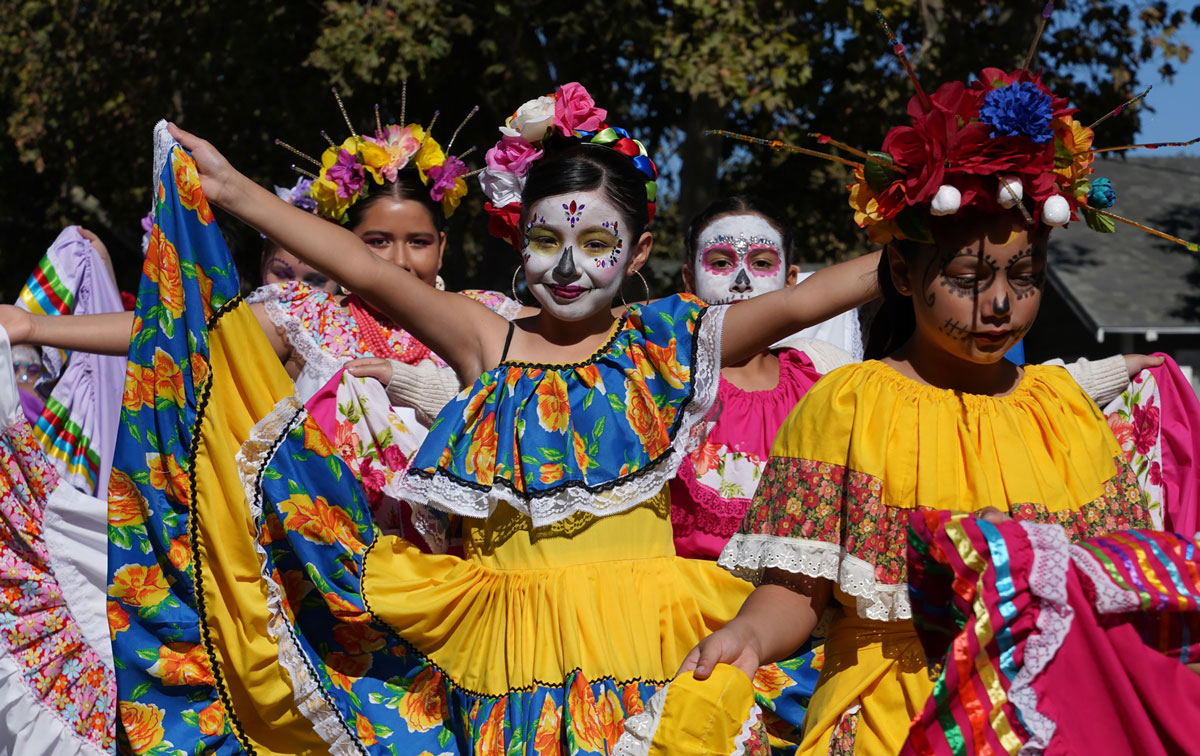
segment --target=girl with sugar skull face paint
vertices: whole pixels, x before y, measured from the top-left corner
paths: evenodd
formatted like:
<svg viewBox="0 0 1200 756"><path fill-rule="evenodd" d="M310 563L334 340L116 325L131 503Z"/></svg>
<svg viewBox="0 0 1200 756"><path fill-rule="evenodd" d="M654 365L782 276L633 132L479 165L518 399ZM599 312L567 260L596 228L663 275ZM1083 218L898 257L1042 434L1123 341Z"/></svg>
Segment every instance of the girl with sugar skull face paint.
<svg viewBox="0 0 1200 756"><path fill-rule="evenodd" d="M620 752L636 734L589 726L588 722L618 722L646 708L700 636L729 619L748 588L710 563L675 556L667 487L715 403L721 366L743 362L781 338L874 297L875 255L826 269L799 286L712 308L693 296L677 295L612 314L623 282L636 275L651 253L656 170L639 141L613 125L582 86L568 83L552 96L521 107L505 126L480 180L489 196L490 230L513 245L540 312L511 324L481 305L416 283L410 273L378 261L346 232L293 210L242 177L205 141L174 131L193 153L209 200L225 206L364 298L441 354L469 387L447 405L410 465L401 496L416 507L459 515L464 525L464 559L422 555L394 536L377 537L361 559L363 580L349 589L387 629L420 652L399 678L383 660L348 683L354 696L336 698L334 722L373 720L388 727L398 750L420 752L431 733L462 741L482 731L481 753L501 755L517 735L513 722L541 743L577 742L582 753ZM418 692L444 701L418 731L374 699ZM330 667L351 649L315 636L307 660L314 670ZM490 639L501 639L511 664L496 667L494 654L479 651ZM354 508L357 503L312 485L304 495ZM717 750L732 751L737 730L713 729ZM605 644L586 643L585 627L608 627ZM294 632L319 634L315 620ZM369 520L369 513L354 509L351 521ZM615 610L626 618L614 625L605 618ZM354 740L359 734L348 728L336 735ZM472 622L450 621L465 609ZM225 677L243 674L231 664Z"/></svg>

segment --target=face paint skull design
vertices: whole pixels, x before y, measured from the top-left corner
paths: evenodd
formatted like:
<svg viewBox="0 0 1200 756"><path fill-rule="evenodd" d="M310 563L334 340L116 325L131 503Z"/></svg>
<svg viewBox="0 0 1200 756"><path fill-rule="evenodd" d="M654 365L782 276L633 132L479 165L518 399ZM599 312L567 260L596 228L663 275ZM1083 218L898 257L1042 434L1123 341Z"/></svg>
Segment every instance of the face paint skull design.
<svg viewBox="0 0 1200 756"><path fill-rule="evenodd" d="M720 216L703 228L698 236L699 246L693 265L696 294L708 304L726 304L784 288L787 282L787 267L784 263L782 235L764 218L756 214L739 214Z"/></svg>
<svg viewBox="0 0 1200 756"><path fill-rule="evenodd" d="M601 190L547 197L533 204L529 210L526 231L526 246L523 251L525 276L531 292L550 314L562 320L580 320L610 307L620 290L632 242L622 237L626 224L617 208Z"/></svg>

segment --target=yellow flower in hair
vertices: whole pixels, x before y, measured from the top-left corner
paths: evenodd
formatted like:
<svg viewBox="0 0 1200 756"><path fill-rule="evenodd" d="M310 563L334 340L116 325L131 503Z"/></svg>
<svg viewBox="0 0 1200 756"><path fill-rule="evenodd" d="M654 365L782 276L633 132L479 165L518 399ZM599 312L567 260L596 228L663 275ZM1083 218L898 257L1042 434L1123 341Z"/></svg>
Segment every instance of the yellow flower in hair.
<svg viewBox="0 0 1200 756"><path fill-rule="evenodd" d="M318 211L322 216L333 219L341 219L352 203L352 199L341 197L338 193L336 184L327 178L320 178L312 182L310 190L310 196L317 203Z"/></svg>
<svg viewBox="0 0 1200 756"><path fill-rule="evenodd" d="M1092 148L1094 134L1092 130L1084 126L1077 120L1061 117L1054 120L1051 125L1055 138L1055 166L1054 173L1066 180L1061 182L1069 188L1078 181L1087 179L1092 172L1092 164L1094 160L1094 154L1088 151Z"/></svg>
<svg viewBox="0 0 1200 756"><path fill-rule="evenodd" d="M390 161L390 156L387 150L369 141L360 140L357 145L357 154L361 162L374 179L377 184L382 184L384 180L384 172Z"/></svg>
<svg viewBox="0 0 1200 756"><path fill-rule="evenodd" d="M427 173L429 169L445 162L445 155L440 145L431 137L425 137L421 147L415 156L415 161L423 182L428 182Z"/></svg>
<svg viewBox="0 0 1200 756"><path fill-rule="evenodd" d="M441 202L444 214L448 219L460 204L462 199L468 191L467 183L463 179L459 178L455 180L453 188L445 193Z"/></svg>

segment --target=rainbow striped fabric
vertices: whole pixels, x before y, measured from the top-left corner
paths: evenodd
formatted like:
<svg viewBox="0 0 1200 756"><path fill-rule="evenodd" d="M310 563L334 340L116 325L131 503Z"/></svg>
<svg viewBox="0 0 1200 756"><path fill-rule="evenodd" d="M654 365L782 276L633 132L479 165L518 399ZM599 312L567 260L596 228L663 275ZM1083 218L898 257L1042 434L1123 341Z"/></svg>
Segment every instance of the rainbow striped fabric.
<svg viewBox="0 0 1200 756"><path fill-rule="evenodd" d="M76 489L92 495L100 495L106 490L116 435L125 369L125 358L80 352L74 353L44 347L41 354L51 380L58 380L33 428L34 434L62 477ZM123 311L119 292L95 250L75 225L63 230L40 261L20 293L17 304L31 313L50 316L69 314L82 315Z"/></svg>

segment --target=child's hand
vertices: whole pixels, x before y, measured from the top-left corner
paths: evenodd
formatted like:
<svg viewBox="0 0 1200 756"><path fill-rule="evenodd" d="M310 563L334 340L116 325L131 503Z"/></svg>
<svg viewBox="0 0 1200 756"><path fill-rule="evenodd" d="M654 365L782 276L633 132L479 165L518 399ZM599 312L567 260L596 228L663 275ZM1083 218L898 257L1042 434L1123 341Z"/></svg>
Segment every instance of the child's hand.
<svg viewBox="0 0 1200 756"><path fill-rule="evenodd" d="M88 241L102 259L105 259L109 257L106 245L100 239L97 235L84 227L80 226L79 231L80 235Z"/></svg>
<svg viewBox="0 0 1200 756"><path fill-rule="evenodd" d="M206 198L211 202L228 209L235 196L237 182L241 177L237 170L207 141L181 129L173 123L168 123L168 131L181 145L191 153L200 175L202 189Z"/></svg>
<svg viewBox="0 0 1200 756"><path fill-rule="evenodd" d="M995 507L990 506L975 512L975 516L992 524L997 525L1009 521L1013 519L1009 513L1002 511Z"/></svg>
<svg viewBox="0 0 1200 756"><path fill-rule="evenodd" d="M361 358L350 361L346 365L347 371L356 377L365 378L374 378L386 388L391 381L393 370L391 363L387 359L373 358Z"/></svg>
<svg viewBox="0 0 1200 756"><path fill-rule="evenodd" d="M32 315L25 310L13 305L0 305L0 324L8 334L11 345L28 342L32 329Z"/></svg>
<svg viewBox="0 0 1200 756"><path fill-rule="evenodd" d="M752 679L760 665L760 655L750 634L742 631L736 622L732 622L723 628L703 639L686 657L677 674L693 670L696 680L708 679L717 663L726 663L735 666Z"/></svg>
<svg viewBox="0 0 1200 756"><path fill-rule="evenodd" d="M1142 354L1128 354L1123 356L1127 370L1129 379L1132 381L1142 370L1157 367L1163 364L1163 357L1159 356L1150 356Z"/></svg>

